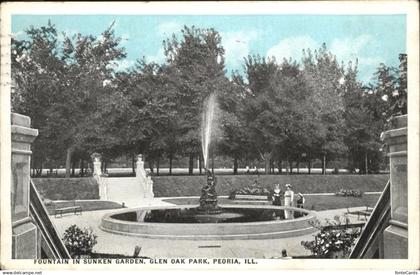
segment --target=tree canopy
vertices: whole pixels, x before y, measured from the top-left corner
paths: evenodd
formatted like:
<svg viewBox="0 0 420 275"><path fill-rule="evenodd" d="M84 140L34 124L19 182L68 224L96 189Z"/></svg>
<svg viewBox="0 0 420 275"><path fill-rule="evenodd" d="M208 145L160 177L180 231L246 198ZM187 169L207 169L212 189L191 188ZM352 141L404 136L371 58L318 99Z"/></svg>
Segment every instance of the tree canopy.
<svg viewBox="0 0 420 275"><path fill-rule="evenodd" d="M159 64L139 58L135 66L127 70L119 70L118 65L127 55L121 44L121 38L115 36L112 24L98 36L77 34L73 36L61 35L52 23L45 26L26 30L27 38L20 40L12 39L12 75L15 88L12 97L13 111L29 115L40 134L33 146L35 166L66 161L67 175L70 176L70 164L79 158L87 160L93 152L101 153L106 160L122 155L133 156L144 153L152 168L155 162L159 173L159 160L165 157L171 161L178 156L188 156L191 174L194 158L202 159L201 136L203 104L211 94L215 94L218 102L212 153L233 158L236 173L239 160L246 161L257 159L265 161L266 173L271 173L275 161L280 168L282 160L288 163L320 159L324 162L339 158L349 159L348 169L359 168L367 173L367 162L373 170L378 169L381 156L379 134L383 131L390 116L407 113L407 55L400 55L401 68L394 68L381 64L376 71L374 82L364 86L358 79L358 60L342 65L324 44L317 50L304 49L301 60L282 60L254 55L244 57L244 72L233 72L229 77L225 69L222 37L216 30L184 26L180 34L163 40L165 62Z"/></svg>

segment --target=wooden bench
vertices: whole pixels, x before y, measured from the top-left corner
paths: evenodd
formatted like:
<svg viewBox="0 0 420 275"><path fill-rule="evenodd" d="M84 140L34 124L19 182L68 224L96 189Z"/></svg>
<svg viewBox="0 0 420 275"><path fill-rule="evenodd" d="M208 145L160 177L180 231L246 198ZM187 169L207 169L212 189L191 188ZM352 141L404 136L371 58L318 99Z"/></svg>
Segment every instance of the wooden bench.
<svg viewBox="0 0 420 275"><path fill-rule="evenodd" d="M336 225L329 225L323 226L324 229L328 229L332 230L341 229L358 228L362 229L365 225L365 222L357 223L342 224Z"/></svg>
<svg viewBox="0 0 420 275"><path fill-rule="evenodd" d="M238 200L247 200L266 201L268 200L268 196L266 195L250 195L240 194L236 194L235 199Z"/></svg>
<svg viewBox="0 0 420 275"><path fill-rule="evenodd" d="M357 210L358 220L360 220L360 217L363 215L366 221L367 219L367 217L370 216L372 211L366 210L359 210L358 212Z"/></svg>
<svg viewBox="0 0 420 275"><path fill-rule="evenodd" d="M82 210L81 206L70 206L72 207L67 207L59 208L55 209L55 216L56 218L59 213L61 218L64 213L74 213L76 216L78 213L82 214Z"/></svg>
<svg viewBox="0 0 420 275"><path fill-rule="evenodd" d="M348 207L347 209L347 213L350 214L357 214L357 219L360 220L361 216L364 216L365 220L367 220L367 217L370 216L373 210L373 208L371 208L367 206L366 205L366 209L364 210L359 210L352 212L351 213Z"/></svg>

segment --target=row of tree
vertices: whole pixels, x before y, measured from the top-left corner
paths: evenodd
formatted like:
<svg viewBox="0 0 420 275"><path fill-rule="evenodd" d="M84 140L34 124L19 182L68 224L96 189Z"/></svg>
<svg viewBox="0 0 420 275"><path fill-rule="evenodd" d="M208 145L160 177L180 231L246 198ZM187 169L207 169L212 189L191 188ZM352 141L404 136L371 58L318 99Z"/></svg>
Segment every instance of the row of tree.
<svg viewBox="0 0 420 275"><path fill-rule="evenodd" d="M78 34L72 37L58 33L54 25L50 23L45 27L27 29L27 39L12 39L12 75L15 86L12 96L13 111L31 116L33 125L40 133L33 146L33 166L39 169L65 161L68 177L72 165L80 160L82 168L92 152L100 152L106 161L122 155L133 157L142 152L149 162L159 167L159 159L168 158L171 172L173 159L186 155L189 159L189 170L192 174L194 159L202 160L200 129L203 103L213 92L218 97L218 107L212 140L212 153L232 157L235 174L239 161L259 159L264 160L267 174L276 166L298 164L316 159L322 159L324 169L326 162L342 156L349 158L349 168L357 168L366 173L369 162L373 172L381 157L379 137L391 115L406 113L406 55L401 55L401 67L397 69L381 64L375 75L377 81L364 87L357 79L357 62L341 65L325 45L316 51L304 50L300 62L291 59L282 61L258 56L244 56L244 73L234 72L228 77L225 69L222 39L218 31L185 26L179 36L174 35L164 41L165 63L159 64L139 59L135 67L125 71L118 70L118 65L126 56L125 49L120 45L121 39L115 36L112 25L98 37Z"/></svg>

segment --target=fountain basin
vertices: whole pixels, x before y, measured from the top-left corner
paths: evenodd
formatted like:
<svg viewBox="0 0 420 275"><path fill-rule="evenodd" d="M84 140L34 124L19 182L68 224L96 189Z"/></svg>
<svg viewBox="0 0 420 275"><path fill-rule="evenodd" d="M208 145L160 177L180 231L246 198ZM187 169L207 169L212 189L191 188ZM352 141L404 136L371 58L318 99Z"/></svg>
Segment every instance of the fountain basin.
<svg viewBox="0 0 420 275"><path fill-rule="evenodd" d="M146 207L120 210L116 212L107 214L102 218L100 228L103 230L111 233L134 236L145 238L168 239L203 240L269 239L294 237L313 233L318 230L308 223L315 220L315 212L293 207L258 205L220 205L224 212L218 214L198 214L190 219L172 220L155 222L147 215L153 211L164 211L173 212L179 211L187 213L194 212L197 206L191 205L176 205L172 206ZM299 213L304 216L289 220L265 220L261 221L262 217L257 217L254 222L247 213L257 211L259 208L266 217L268 212L279 213L285 209L289 209ZM242 214L239 210L243 210Z"/></svg>

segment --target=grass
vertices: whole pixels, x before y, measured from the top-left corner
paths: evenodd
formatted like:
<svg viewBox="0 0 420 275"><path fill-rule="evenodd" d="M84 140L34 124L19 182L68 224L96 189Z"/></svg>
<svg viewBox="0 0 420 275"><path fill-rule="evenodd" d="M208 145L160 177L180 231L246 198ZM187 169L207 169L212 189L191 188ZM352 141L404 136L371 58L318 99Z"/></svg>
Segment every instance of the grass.
<svg viewBox="0 0 420 275"><path fill-rule="evenodd" d="M98 200L84 201L77 200L75 201L56 201L52 203L46 203L45 205L47 209L48 214L53 215L55 214L54 210L57 208L62 208L76 206L81 206L83 212L84 211L91 211L98 210L115 209L122 208L122 205L118 203L110 201L102 201Z"/></svg>
<svg viewBox="0 0 420 275"><path fill-rule="evenodd" d="M305 195L305 208L317 211L337 209L342 208L353 207L368 206L373 208L380 196L380 194L366 194L361 197L343 197L332 195ZM177 199L164 199L164 201L180 205L184 204L199 205L198 198L179 198ZM227 198L218 198L219 204L234 204L234 201ZM272 204L267 201L266 203Z"/></svg>
<svg viewBox="0 0 420 275"><path fill-rule="evenodd" d="M52 200L80 200L95 199L99 199L99 189L97 184L95 180L90 177L84 178L33 178L32 180L36 187L42 198Z"/></svg>
<svg viewBox="0 0 420 275"><path fill-rule="evenodd" d="M217 181L216 190L219 195L229 195L231 191L250 185L256 180L265 188L272 190L275 184L279 183L284 191L284 184L291 184L294 191L304 193L334 193L342 189L348 189L359 190L363 192L374 191L382 192L389 177L386 173L377 175L284 175L217 175ZM154 191L155 197L197 196L201 194L201 188L205 182L205 176L164 176L160 177L156 176L152 178L154 182Z"/></svg>
<svg viewBox="0 0 420 275"><path fill-rule="evenodd" d="M382 191L389 178L388 174L379 174L377 175L269 175L217 175L217 181L216 190L219 195L229 195L231 191L253 184L255 180L271 191L277 182L284 191L284 184L292 184L294 192L309 193L335 193L341 189L366 191ZM99 199L99 192L97 182L92 178L33 178L32 180L43 198L51 200L76 200ZM202 186L204 185L206 179L204 175L197 175L195 176L155 176L152 178L154 182L154 191L155 197L165 197L196 196L200 195Z"/></svg>

